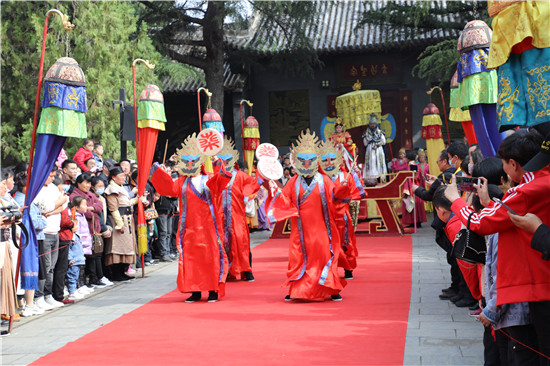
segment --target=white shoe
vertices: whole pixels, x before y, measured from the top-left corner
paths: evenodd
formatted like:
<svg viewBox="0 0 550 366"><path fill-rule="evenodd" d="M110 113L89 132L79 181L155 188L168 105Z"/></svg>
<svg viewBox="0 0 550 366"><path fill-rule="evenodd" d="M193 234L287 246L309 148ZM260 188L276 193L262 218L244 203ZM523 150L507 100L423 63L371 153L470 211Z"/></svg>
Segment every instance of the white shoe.
<svg viewBox="0 0 550 366"><path fill-rule="evenodd" d="M45 297L45 302L51 305L55 308L63 307L64 305L63 303L55 300L52 295L49 295Z"/></svg>
<svg viewBox="0 0 550 366"><path fill-rule="evenodd" d="M73 294L69 294L68 299L73 300L80 300L84 298L84 295L80 293L77 291L76 290Z"/></svg>
<svg viewBox="0 0 550 366"><path fill-rule="evenodd" d="M89 293L93 293L95 290L93 286L91 287L86 285L84 286L88 291Z"/></svg>
<svg viewBox="0 0 550 366"><path fill-rule="evenodd" d="M81 295L83 297L85 297L89 295L91 293L87 291L84 287L84 286L79 288L75 291L75 295L77 293Z"/></svg>
<svg viewBox="0 0 550 366"><path fill-rule="evenodd" d="M40 315L44 313L45 311L36 305L30 306L25 305L21 314L22 317L28 317L36 315Z"/></svg>
<svg viewBox="0 0 550 366"><path fill-rule="evenodd" d="M69 294L68 290L66 286L64 286L64 297L70 296L69 295Z"/></svg>
<svg viewBox="0 0 550 366"><path fill-rule="evenodd" d="M52 310L55 308L53 307L55 306L51 305L45 301L44 297L40 297L35 301L35 305L46 311Z"/></svg>
<svg viewBox="0 0 550 366"><path fill-rule="evenodd" d="M98 281L101 283L105 285L106 286L113 286L114 284L114 283L110 281L110 280L105 277L103 277Z"/></svg>

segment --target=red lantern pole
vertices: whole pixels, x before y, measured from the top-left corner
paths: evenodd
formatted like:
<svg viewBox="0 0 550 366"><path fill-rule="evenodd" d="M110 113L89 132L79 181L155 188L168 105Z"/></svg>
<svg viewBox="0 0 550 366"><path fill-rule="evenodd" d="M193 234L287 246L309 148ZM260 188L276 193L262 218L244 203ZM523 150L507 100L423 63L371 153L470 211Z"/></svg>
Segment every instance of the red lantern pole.
<svg viewBox="0 0 550 366"><path fill-rule="evenodd" d="M137 109L137 98L135 76L135 67L138 62L144 63L146 67L152 70L155 68L155 65L149 63L149 61L138 58L134 60L132 64L133 80L134 107L135 137L136 135L136 163L139 168L138 153L137 154L139 138L138 136L139 130L138 131ZM144 254L141 255L142 269L142 278L146 277L145 276ZM141 201L141 196L138 199L138 206L143 206L143 203Z"/></svg>

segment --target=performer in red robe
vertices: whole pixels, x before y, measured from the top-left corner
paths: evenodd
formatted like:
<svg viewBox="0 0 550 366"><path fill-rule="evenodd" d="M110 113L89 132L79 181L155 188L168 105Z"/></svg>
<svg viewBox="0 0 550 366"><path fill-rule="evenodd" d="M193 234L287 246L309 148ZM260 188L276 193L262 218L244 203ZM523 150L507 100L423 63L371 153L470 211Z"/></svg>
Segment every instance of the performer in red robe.
<svg viewBox="0 0 550 366"><path fill-rule="evenodd" d="M341 184L347 184L350 189L349 199L354 200L359 200L366 197L366 193L362 184L362 180L360 176L360 172L356 165L352 164L351 169L351 173L346 173L342 165L342 153L334 148L331 144L323 143L320 148L320 160L319 164L323 172L329 176L333 182L337 181ZM344 279L353 279L353 271L357 265L356 259L358 254L354 227L348 203L344 203L345 207L344 214L336 219L342 249L338 261L338 267L344 268L345 274Z"/></svg>
<svg viewBox="0 0 550 366"><path fill-rule="evenodd" d="M223 193L224 233L225 231L224 243L226 252L229 259L229 275L235 278L239 276L247 281L254 281L254 278L251 267L250 252L250 235L245 213L245 205L244 198L256 193L259 189L262 181L258 177L259 183L255 178L235 169L234 166L239 158L239 153L234 147L233 141L225 135L223 148L217 156L221 161L226 170L232 176Z"/></svg>
<svg viewBox="0 0 550 366"><path fill-rule="evenodd" d="M335 301L342 300L340 292L346 284L345 280L339 278L337 266L341 248L336 219L344 213L343 197L347 197L350 189L337 183L336 187L329 177L318 172L318 155L317 138L308 131L301 134L291 152L298 174L291 178L281 191L274 181L270 181L270 196L266 202L268 218L271 223L292 216L289 249L289 261L286 284L289 288L289 293L284 300L303 299L317 301L323 301L328 295Z"/></svg>
<svg viewBox="0 0 550 366"><path fill-rule="evenodd" d="M202 291L209 291L208 302L214 302L224 295L224 290L228 269L228 259L223 247L224 230L223 226L222 193L230 178L223 168L217 173L210 175L200 174L202 164L205 159L196 146L196 138L194 134L186 139L181 149L177 149L177 155L180 160L178 166L181 177L174 181L169 174L162 169L157 169L152 176L152 182L157 192L164 196L179 197L181 211L177 239L179 255L177 284L179 291L193 293L185 302L194 302L200 300Z"/></svg>

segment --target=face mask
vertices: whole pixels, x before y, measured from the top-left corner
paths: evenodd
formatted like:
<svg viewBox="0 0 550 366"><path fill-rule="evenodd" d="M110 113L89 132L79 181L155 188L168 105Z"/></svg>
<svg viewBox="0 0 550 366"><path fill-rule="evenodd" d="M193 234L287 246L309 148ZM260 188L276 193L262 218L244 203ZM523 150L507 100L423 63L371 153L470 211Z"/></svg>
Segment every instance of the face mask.
<svg viewBox="0 0 550 366"><path fill-rule="evenodd" d="M103 195L105 190L104 188L100 188L102 189L97 189L96 192L98 195Z"/></svg>

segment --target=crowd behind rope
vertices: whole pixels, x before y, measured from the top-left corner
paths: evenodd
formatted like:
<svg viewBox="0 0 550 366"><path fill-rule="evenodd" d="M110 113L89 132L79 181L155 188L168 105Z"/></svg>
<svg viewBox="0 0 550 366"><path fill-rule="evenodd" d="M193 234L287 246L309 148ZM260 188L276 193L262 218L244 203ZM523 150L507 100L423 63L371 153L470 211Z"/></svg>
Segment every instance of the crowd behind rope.
<svg viewBox="0 0 550 366"><path fill-rule="evenodd" d="M2 322L6 323L10 315L15 314L13 320L43 314L48 311L85 298L97 288L113 286L114 282L132 280L142 265L141 257L137 256L137 165L126 158L118 162L103 156L103 146L87 138L71 160L62 150L46 182L29 209L37 237L39 253L39 281L38 290L24 290L9 283L14 281L19 248L12 242L12 234L18 243L22 237L19 226L12 227L2 215L1 260L2 301L1 306ZM148 181L145 194L141 199L144 204L147 223L148 248L142 263L146 266L175 261L178 255L176 238L179 216L178 198L160 196ZM25 199L28 163L23 162L12 167L3 169L0 187L0 204L4 207L11 206L22 212ZM250 231L270 229L263 210L266 194L265 190L247 198L247 214ZM179 176L175 160L170 159L166 163L175 181ZM246 172L246 165L239 161L240 168Z"/></svg>
<svg viewBox="0 0 550 366"><path fill-rule="evenodd" d="M388 165L388 171L415 170L414 179L405 187L402 218L404 226L414 226L409 215L413 206L417 224L427 221L425 211L434 210L433 228L436 242L446 253L451 275L451 283L439 296L442 301L450 301L458 307L470 307L471 315L484 324L485 364L531 364L548 362L545 356L550 354L550 279L549 179L548 160L531 163L550 138L533 131L520 130L510 135L500 146L498 157L484 158L476 144L469 146L462 142L454 142L440 153L436 162L441 173L437 177L429 174L426 157L422 150L402 151ZM15 271L17 250L9 238L20 234L4 226L2 232L2 317L15 313L9 306L18 306L21 316L33 316L84 298L97 288L112 286L114 281L129 281L142 264L137 255L135 217L137 168L130 160L104 159L102 145L87 139L71 160L62 152L44 187L29 208L39 242L39 291L17 290L17 303L9 301L11 290L4 285L7 273ZM142 200L146 208L148 243L144 264L148 266L156 263L173 261L177 256L175 238L179 214L177 198L160 196L149 182ZM486 264L472 264L456 258L453 247L457 233L469 222L471 230L487 238ZM3 170L0 192L2 206L24 204L27 164L22 163L9 170ZM270 229L264 210L266 193L263 187L252 197L247 197L246 213L250 230ZM456 176L479 177L481 182L473 192L459 192L454 181ZM286 154L280 158L285 173L277 183L281 188L296 174ZM175 161L169 160L165 164L171 171L172 178L177 179L178 175ZM491 201L498 197L518 215ZM246 165L239 162L239 168L248 174Z"/></svg>

